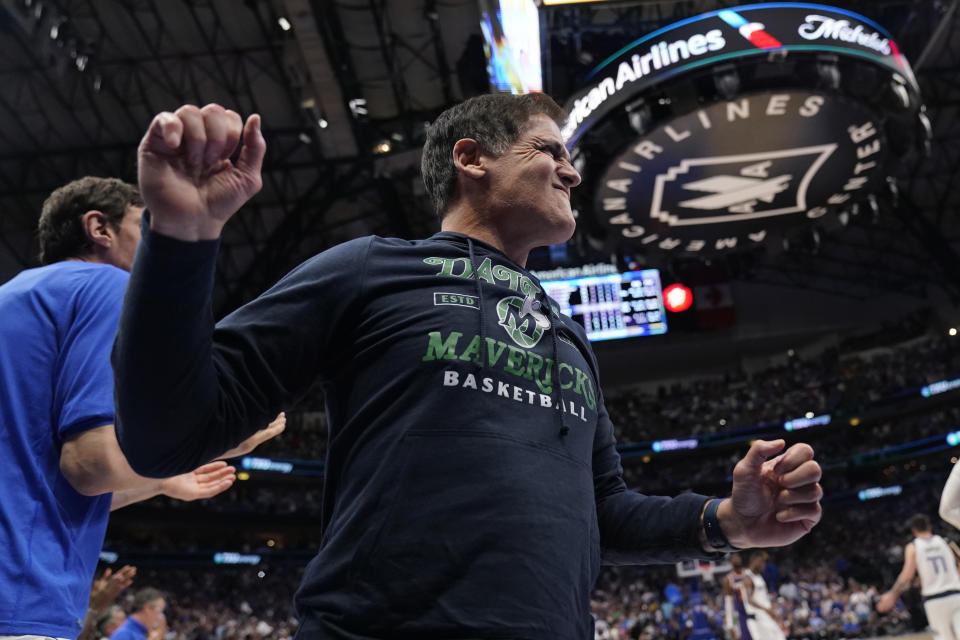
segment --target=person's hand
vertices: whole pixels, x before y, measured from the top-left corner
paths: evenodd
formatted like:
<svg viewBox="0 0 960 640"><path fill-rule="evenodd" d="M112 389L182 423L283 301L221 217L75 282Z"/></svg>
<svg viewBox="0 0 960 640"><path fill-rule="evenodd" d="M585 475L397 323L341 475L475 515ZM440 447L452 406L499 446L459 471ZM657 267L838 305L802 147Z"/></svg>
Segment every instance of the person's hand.
<svg viewBox="0 0 960 640"><path fill-rule="evenodd" d="M881 595L876 605L876 610L880 613L886 613L892 610L896 603L898 597L892 592L888 591Z"/></svg>
<svg viewBox="0 0 960 640"><path fill-rule="evenodd" d="M284 431L286 426L286 421L285 412L280 412L276 418L263 429L259 430L235 447L218 456L219 459L224 459L238 457L248 454L261 444L266 441L275 437Z"/></svg>
<svg viewBox="0 0 960 640"><path fill-rule="evenodd" d="M747 453L736 465L733 472L733 487L731 496L719 505L717 515L721 527L729 542L738 548L785 546L795 541L810 531L820 521L822 510L819 502L824 492L818 483L822 473L819 464L813 460L814 452L809 445L801 443L795 444L781 454L769 459L782 450L785 444L783 440L768 441L755 440Z"/></svg>
<svg viewBox="0 0 960 640"><path fill-rule="evenodd" d="M89 608L97 611L101 611L113 603L120 592L131 584L136 573L136 567L125 565L115 573L108 567L99 578L94 580L91 590L89 601Z"/></svg>
<svg viewBox="0 0 960 640"><path fill-rule="evenodd" d="M261 171L266 145L262 135L259 115L251 115L244 126L240 114L216 104L208 104L201 109L193 105L185 105L173 112L164 112L155 116L140 144L138 154L138 171L140 191L147 209L151 212L151 227L161 233L186 241L217 238L224 224L246 201L259 191L262 185ZM230 160L242 138L243 146L235 163Z"/></svg>
<svg viewBox="0 0 960 640"><path fill-rule="evenodd" d="M164 479L160 486L160 492L170 497L185 501L189 501L212 497L226 490L232 486L236 478L236 469L223 461L216 461L201 466L191 472Z"/></svg>

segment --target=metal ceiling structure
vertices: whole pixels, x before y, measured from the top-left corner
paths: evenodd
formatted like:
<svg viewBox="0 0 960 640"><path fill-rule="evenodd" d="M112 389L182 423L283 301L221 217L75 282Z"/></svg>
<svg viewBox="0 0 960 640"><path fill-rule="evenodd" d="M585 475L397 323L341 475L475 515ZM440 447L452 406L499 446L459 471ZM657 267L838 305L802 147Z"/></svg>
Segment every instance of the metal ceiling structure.
<svg viewBox="0 0 960 640"><path fill-rule="evenodd" d="M0 282L36 262L35 228L42 200L55 188L81 175L115 176L134 182L136 147L153 114L185 104L217 102L244 114L261 113L268 147L263 190L229 225L222 245L216 303L221 313L256 295L302 259L337 242L366 233L407 236L431 232L435 220L417 204L418 133L422 140L424 122L461 97L453 66L471 30L478 31L475 2L328 2L247 0L1 0L0 17L0 113L6 123L0 130ZM390 143L391 154L373 154L375 144Z"/></svg>
<svg viewBox="0 0 960 640"><path fill-rule="evenodd" d="M424 197L419 177L419 149L427 122L446 107L483 89L478 0L55 0L0 0L0 207L0 283L36 261L34 233L41 202L53 188L88 173L134 180L136 146L153 114L187 103L219 102L244 114L261 113L268 147L263 190L227 227L219 267L216 303L218 315L254 296L307 256L343 240L369 233L415 237L431 233L437 225ZM923 297L932 281L960 299L960 281L957 180L960 175L960 17L954 0L840 0L830 3L862 13L889 28L916 69L935 134L928 153L907 153L896 177L897 196L884 198L880 212L860 211L842 231L738 265L736 277L863 298L892 290ZM635 33L717 8L746 4L720 0L638 1L544 9L543 24L564 53L548 60L548 87L561 101L569 91L557 69L593 64L602 55L604 35L618 29Z"/></svg>

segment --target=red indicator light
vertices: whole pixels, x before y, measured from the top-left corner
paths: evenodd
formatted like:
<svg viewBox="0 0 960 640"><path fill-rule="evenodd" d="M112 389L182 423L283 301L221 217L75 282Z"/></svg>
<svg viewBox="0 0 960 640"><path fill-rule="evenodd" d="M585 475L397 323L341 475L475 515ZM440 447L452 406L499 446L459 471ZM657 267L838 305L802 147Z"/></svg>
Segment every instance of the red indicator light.
<svg viewBox="0 0 960 640"><path fill-rule="evenodd" d="M663 294L666 309L672 312L681 312L689 309L693 301L693 296L691 290L682 284L677 283L671 285L664 289Z"/></svg>

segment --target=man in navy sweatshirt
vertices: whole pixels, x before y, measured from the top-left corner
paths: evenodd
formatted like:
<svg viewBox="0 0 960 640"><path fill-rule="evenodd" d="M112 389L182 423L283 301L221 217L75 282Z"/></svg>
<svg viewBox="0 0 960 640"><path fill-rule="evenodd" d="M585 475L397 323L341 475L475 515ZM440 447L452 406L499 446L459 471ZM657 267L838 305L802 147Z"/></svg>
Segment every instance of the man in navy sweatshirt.
<svg viewBox="0 0 960 640"><path fill-rule="evenodd" d="M545 95L485 95L446 110L430 128L423 155L424 182L442 219L442 232L420 241L368 237L346 242L303 263L267 292L214 325L210 310L218 238L229 217L259 190L265 146L257 114L246 119L218 105L188 106L156 116L140 146L139 177L147 212L114 351L119 443L138 473L161 476L186 470L251 433L265 418L302 397L318 380L325 394L330 430L320 548L295 598L301 622L297 638L540 638L585 640L593 636L588 597L601 563L651 563L712 556L731 547L789 545L820 520L820 471L809 445L756 441L734 470L732 496L722 500L687 493L676 498L645 496L626 488L599 382L596 360L582 327L563 315L524 266L531 248L567 241L576 227L568 197L581 178L571 165L558 128L566 114Z"/></svg>

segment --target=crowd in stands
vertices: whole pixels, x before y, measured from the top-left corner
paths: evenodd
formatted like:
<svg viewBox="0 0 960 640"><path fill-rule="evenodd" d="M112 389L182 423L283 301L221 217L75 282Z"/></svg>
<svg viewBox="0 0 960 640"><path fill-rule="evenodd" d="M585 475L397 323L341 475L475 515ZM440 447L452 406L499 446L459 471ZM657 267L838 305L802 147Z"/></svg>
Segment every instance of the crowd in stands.
<svg viewBox="0 0 960 640"><path fill-rule="evenodd" d="M960 375L960 338L921 335L896 346L872 346L872 340L861 339L839 348L828 349L818 356L805 358L795 354L782 364L749 374L741 369L731 370L721 377L698 379L659 388L655 394L636 389L620 389L606 394L605 399L619 442L626 443L701 435L740 429L768 423L778 423L804 416L807 412L830 413L839 410L852 415L866 406L936 381ZM326 424L320 406L307 411L288 411L288 427L284 433L261 446L256 455L264 457L323 460L327 438ZM849 347L869 347L865 350L850 352Z"/></svg>
<svg viewBox="0 0 960 640"><path fill-rule="evenodd" d="M907 592L895 612L880 617L873 608L878 594L890 586L900 566L908 536L903 523L916 510L935 513L939 490L950 464L950 453L869 468L860 478L850 457L957 429L960 424L960 407L936 406L925 412L898 415L860 427L846 421L801 436L814 436L818 459L825 470L826 509L822 524L798 544L771 554L767 579L792 640L866 638L924 627L925 622L916 591ZM922 336L897 347L878 347L865 338L858 341L856 355L843 346L814 358L790 357L786 364L754 374L732 373L722 379L693 381L645 395L635 390L607 395L607 405L623 443L683 437L796 418L805 414L846 410L849 417L868 404L960 373L960 351L950 339ZM266 563L251 567L212 567L202 570L146 568L137 573L136 586L157 587L167 597L168 640L228 640L281 639L293 637L297 624L291 603L302 569ZM597 639L657 638L686 640L692 631L694 607L699 606L718 638L722 638L723 600L718 582L705 582L699 590L701 605L693 605L693 583L677 577L673 566L605 568L597 584L591 604L597 620ZM322 481L298 482L239 482L233 490L215 499L186 505L158 497L138 508L162 511L172 507L200 512L318 521L321 507ZM647 493L674 494L690 489L721 494L729 490L729 472L748 446L745 442L696 456L696 464L684 464L682 454L623 458L626 484ZM258 450L258 456L322 460L327 434L321 411L290 412L287 431ZM915 482L900 497L829 507L830 496L881 483L909 482L925 471L935 479L927 484ZM145 532L126 543L147 549L210 549L211 542L197 543ZM263 549L263 543L235 532L215 542L223 548L247 552ZM315 535L285 541L284 549L316 549ZM678 601L668 596L670 584L685 597ZM122 546L124 541L108 533L108 545ZM117 603L129 606L129 593Z"/></svg>
<svg viewBox="0 0 960 640"><path fill-rule="evenodd" d="M861 489L881 483L895 483L912 474L915 470L888 464L878 471L872 466L858 472L855 456L937 435L943 435L960 428L960 407L939 407L927 413L898 417L865 427L851 427L846 421L800 434L800 438L814 446L820 465L832 472L826 474L822 483L827 494ZM648 462L641 463L636 457L624 458L624 477L627 485L647 493L670 494L685 490L705 491L712 488L720 489L729 485L732 468L746 450L748 442L744 441L737 446L714 450L697 456L695 465L677 464L680 455L689 459L691 454L686 452L651 458ZM782 431L766 436L771 438L790 435Z"/></svg>
<svg viewBox="0 0 960 640"><path fill-rule="evenodd" d="M842 409L850 413L910 389L915 389L960 373L960 344L955 339L936 337L920 337L897 347L882 347L854 354L830 348L816 358L804 359L794 354L785 364L750 375L741 370L730 372L721 378L706 379L660 388L656 394L638 392L634 389L608 394L605 399L620 442L637 442L698 435L749 427L766 423L780 423L803 416L808 412L829 413Z"/></svg>
<svg viewBox="0 0 960 640"><path fill-rule="evenodd" d="M837 640L843 638L870 638L923 629L926 625L917 590L908 591L892 614L880 615L875 612L876 597L892 584L903 560L903 546L910 540L904 521L918 509L934 515L940 486L920 486L902 496L861 503L855 507L827 507L822 522L811 534L789 548L772 550L764 576L792 640ZM128 606L137 587L150 585L164 592L167 603L168 640L244 640L292 638L297 623L291 600L303 571L297 567L257 565L184 569L140 568L133 587L117 603ZM712 583L677 577L675 566L654 567L604 567L592 596L592 610L597 620L597 640L653 639L686 640L692 632L695 607L699 606L718 639L723 639L723 601L719 573ZM933 529L943 535L959 535L942 522ZM699 592L700 605L695 603L694 591Z"/></svg>

